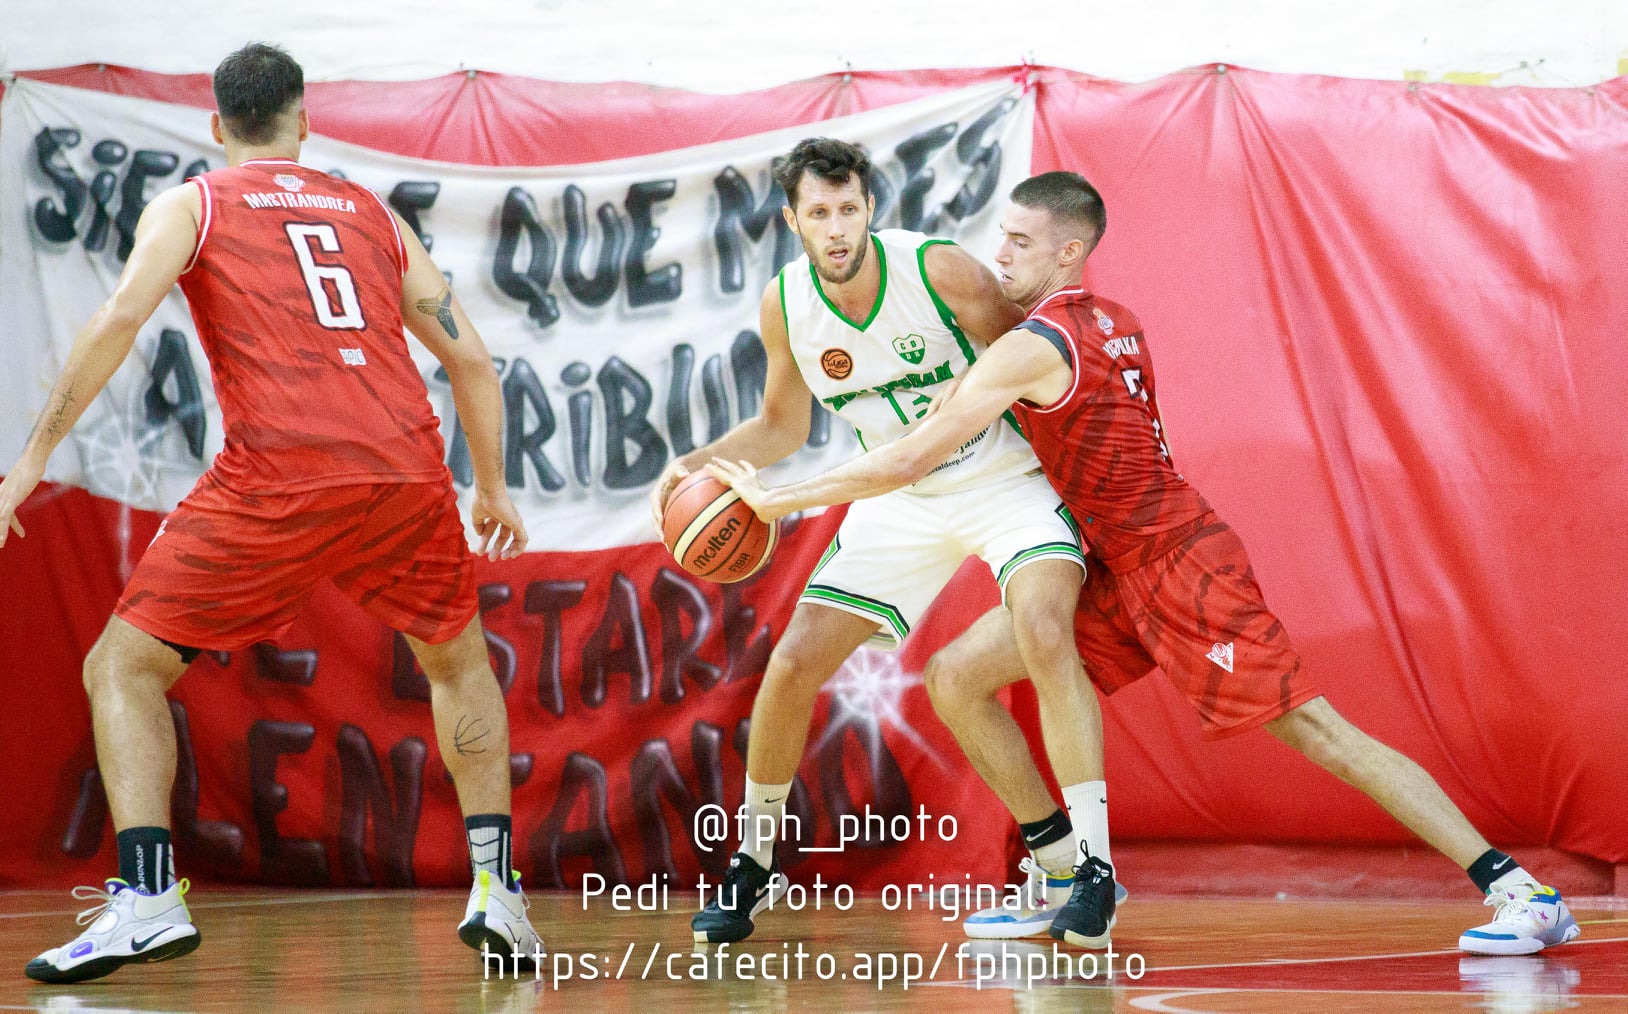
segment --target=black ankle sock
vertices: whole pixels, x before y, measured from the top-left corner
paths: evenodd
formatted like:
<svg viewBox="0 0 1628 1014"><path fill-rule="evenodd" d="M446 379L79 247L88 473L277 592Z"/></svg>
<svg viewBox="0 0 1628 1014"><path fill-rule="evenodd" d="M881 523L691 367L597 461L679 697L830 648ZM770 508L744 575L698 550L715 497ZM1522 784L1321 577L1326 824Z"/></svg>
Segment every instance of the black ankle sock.
<svg viewBox="0 0 1628 1014"><path fill-rule="evenodd" d="M465 823L473 874L477 875L483 868L499 878L502 884L509 885L512 879L512 820L509 814L485 814L465 818Z"/></svg>
<svg viewBox="0 0 1628 1014"><path fill-rule="evenodd" d="M1493 882L1518 867L1509 855L1495 849L1489 849L1466 870L1468 876L1484 894L1490 890Z"/></svg>
<svg viewBox="0 0 1628 1014"><path fill-rule="evenodd" d="M149 895L157 895L168 889L174 878L171 833L168 829L154 826L128 828L117 833L116 840L119 859L120 879Z"/></svg>
<svg viewBox="0 0 1628 1014"><path fill-rule="evenodd" d="M1060 808L1043 820L1020 824L1020 830L1023 836L1025 847L1032 851L1045 847L1071 835L1073 831L1071 820L1065 811Z"/></svg>

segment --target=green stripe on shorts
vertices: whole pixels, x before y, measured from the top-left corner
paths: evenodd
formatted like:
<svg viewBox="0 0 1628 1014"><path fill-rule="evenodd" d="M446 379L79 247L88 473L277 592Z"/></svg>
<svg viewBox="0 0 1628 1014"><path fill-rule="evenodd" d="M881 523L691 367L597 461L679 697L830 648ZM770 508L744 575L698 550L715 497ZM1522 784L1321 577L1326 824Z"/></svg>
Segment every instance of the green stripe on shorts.
<svg viewBox="0 0 1628 1014"><path fill-rule="evenodd" d="M866 615L875 617L893 630L898 641L902 643L910 630L898 609L892 605L827 586L809 584L802 593L802 598L826 601L847 606Z"/></svg>
<svg viewBox="0 0 1628 1014"><path fill-rule="evenodd" d="M1012 573L1021 566L1033 560L1045 558L1066 558L1077 562L1084 567L1084 557L1078 546L1067 543L1055 542L1033 547L1018 554L1001 567L997 575L997 581L1003 588Z"/></svg>

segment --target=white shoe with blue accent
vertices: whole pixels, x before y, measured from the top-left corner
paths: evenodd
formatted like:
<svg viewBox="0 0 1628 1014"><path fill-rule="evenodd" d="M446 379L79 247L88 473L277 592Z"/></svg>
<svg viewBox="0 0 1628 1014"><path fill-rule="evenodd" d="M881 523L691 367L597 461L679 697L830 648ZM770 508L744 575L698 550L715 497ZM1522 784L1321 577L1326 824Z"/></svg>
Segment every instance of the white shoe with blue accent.
<svg viewBox="0 0 1628 1014"><path fill-rule="evenodd" d="M500 971L511 964L516 975L520 969L532 969L545 951L543 943L529 922L528 914L529 902L520 887L520 874L514 873L511 885L503 885L498 877L483 868L477 872L466 908L465 918L458 928L459 938L468 946L482 953L483 962L498 956Z"/></svg>
<svg viewBox="0 0 1628 1014"><path fill-rule="evenodd" d="M981 910L967 917L962 924L967 937L978 939L1014 939L1033 936L1046 936L1058 911L1070 898L1074 884L1073 870L1061 875L1050 874L1031 857L1025 857L1019 867L1026 877L1020 895L994 907ZM1128 896L1128 890L1116 883L1116 904L1122 904Z"/></svg>
<svg viewBox="0 0 1628 1014"><path fill-rule="evenodd" d="M101 903L79 914L77 922L88 927L71 942L46 951L27 964L25 974L36 981L59 984L80 982L105 976L125 964L163 961L189 954L202 940L192 922L184 898L191 884L180 879L159 895L146 895L119 878L106 881L104 890L86 886L75 887L73 897L83 900L99 899Z"/></svg>
<svg viewBox="0 0 1628 1014"><path fill-rule="evenodd" d="M1547 947L1566 943L1580 935L1580 928L1569 912L1559 892L1548 886L1518 885L1512 888L1496 888L1488 894L1484 904L1495 907L1497 913L1491 922L1467 931L1459 938L1459 948L1467 952L1486 955L1517 955L1537 953Z"/></svg>

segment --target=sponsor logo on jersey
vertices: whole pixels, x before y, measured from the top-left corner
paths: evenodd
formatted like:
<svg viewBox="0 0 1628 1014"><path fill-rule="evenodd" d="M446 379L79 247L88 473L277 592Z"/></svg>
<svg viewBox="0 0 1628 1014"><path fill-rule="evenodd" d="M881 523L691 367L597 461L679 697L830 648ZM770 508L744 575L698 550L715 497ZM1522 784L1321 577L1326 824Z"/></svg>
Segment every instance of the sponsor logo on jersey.
<svg viewBox="0 0 1628 1014"><path fill-rule="evenodd" d="M1230 642L1223 644L1218 642L1213 644L1211 651L1205 657L1229 673L1234 672L1234 643Z"/></svg>
<svg viewBox="0 0 1628 1014"><path fill-rule="evenodd" d="M1111 334L1115 327L1114 321L1099 309L1093 306L1091 309L1093 314L1096 319L1097 326L1102 330L1104 334Z"/></svg>
<svg viewBox="0 0 1628 1014"><path fill-rule="evenodd" d="M835 380L842 380L846 378L852 373L853 361L850 355L846 350L839 348L831 348L824 351L820 358L821 367L827 376Z"/></svg>
<svg viewBox="0 0 1628 1014"><path fill-rule="evenodd" d="M894 350L899 356L911 365L919 365L924 358L926 351L926 341L921 335L912 333L908 335L894 338L891 343Z"/></svg>
<svg viewBox="0 0 1628 1014"><path fill-rule="evenodd" d="M343 362L347 365L352 366L365 366L367 363L363 350L359 348L339 348Z"/></svg>
<svg viewBox="0 0 1628 1014"><path fill-rule="evenodd" d="M1111 358L1122 356L1138 354L1139 348L1136 335L1132 335L1108 339L1102 347L1104 352Z"/></svg>
<svg viewBox="0 0 1628 1014"><path fill-rule="evenodd" d="M286 174L280 173L273 176L273 181L285 190L292 192L296 192L302 189L305 185L305 181L299 177L291 174Z"/></svg>
<svg viewBox="0 0 1628 1014"><path fill-rule="evenodd" d="M866 393L874 393L896 403L892 393L898 390L924 388L947 382L954 378L953 369L949 360L945 360L930 372L910 373L872 388L838 394L820 399L834 411L840 411L843 407Z"/></svg>

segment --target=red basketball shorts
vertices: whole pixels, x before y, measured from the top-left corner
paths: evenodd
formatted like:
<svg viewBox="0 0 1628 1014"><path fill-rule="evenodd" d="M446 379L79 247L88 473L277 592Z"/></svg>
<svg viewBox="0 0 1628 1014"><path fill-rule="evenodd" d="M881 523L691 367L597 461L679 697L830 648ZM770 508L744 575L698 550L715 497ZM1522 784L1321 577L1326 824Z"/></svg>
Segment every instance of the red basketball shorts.
<svg viewBox="0 0 1628 1014"><path fill-rule="evenodd" d="M1234 531L1210 512L1169 535L1170 547L1147 562L1116 574L1094 556L1088 555L1088 573L1075 619L1076 643L1089 676L1106 693L1111 694L1160 667L1197 710L1206 736L1219 737L1240 733L1280 716L1321 693L1306 675L1280 621L1267 608L1243 545Z"/></svg>
<svg viewBox="0 0 1628 1014"><path fill-rule="evenodd" d="M232 492L207 474L164 522L134 571L115 610L119 617L156 637L184 646L225 652L279 637L288 628L317 584L326 579L382 623L424 641L439 644L459 634L478 611L473 564L450 482L345 485L300 493L260 496Z"/></svg>

